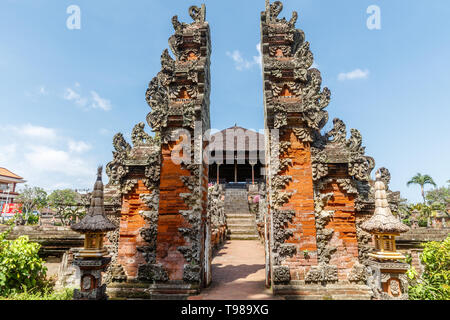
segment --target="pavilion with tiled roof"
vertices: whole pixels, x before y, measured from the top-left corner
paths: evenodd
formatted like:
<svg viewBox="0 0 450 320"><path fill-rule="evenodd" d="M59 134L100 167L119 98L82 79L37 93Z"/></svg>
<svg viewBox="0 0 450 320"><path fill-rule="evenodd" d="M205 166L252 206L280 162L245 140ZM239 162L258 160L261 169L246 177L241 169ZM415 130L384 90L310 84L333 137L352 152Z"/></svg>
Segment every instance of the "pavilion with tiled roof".
<svg viewBox="0 0 450 320"><path fill-rule="evenodd" d="M264 135L258 132L234 125L234 126L211 135L209 147L210 157L209 178L210 182L220 181L222 183L248 183L262 180L264 174L265 152Z"/></svg>
<svg viewBox="0 0 450 320"><path fill-rule="evenodd" d="M0 167L0 211L4 203L9 203L7 204L14 203L14 199L19 195L16 191L16 185L19 183L25 183L26 181L20 176L3 167Z"/></svg>

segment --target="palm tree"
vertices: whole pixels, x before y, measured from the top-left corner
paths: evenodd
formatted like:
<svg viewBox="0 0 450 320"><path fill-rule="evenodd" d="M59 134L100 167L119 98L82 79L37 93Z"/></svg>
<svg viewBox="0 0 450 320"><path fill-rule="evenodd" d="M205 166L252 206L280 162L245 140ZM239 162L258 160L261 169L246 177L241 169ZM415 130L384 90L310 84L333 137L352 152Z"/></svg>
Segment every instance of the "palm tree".
<svg viewBox="0 0 450 320"><path fill-rule="evenodd" d="M425 205L426 200L425 199L425 194L424 187L426 184L430 184L434 186L435 187L437 186L433 179L428 175L423 175L419 173L418 173L408 182L407 183L408 188L411 184L416 184L421 186L421 192Z"/></svg>

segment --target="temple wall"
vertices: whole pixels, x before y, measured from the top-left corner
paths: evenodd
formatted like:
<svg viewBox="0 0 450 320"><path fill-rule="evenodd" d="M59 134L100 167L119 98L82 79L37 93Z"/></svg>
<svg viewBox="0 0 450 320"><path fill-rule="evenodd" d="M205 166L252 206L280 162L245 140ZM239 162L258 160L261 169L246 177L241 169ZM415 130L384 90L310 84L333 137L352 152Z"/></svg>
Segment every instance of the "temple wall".
<svg viewBox="0 0 450 320"><path fill-rule="evenodd" d="M330 264L337 266L339 280L346 280L353 266L358 260L358 242L356 232L355 199L354 195L350 195L338 184L337 179L347 179L349 174L342 170L334 174L330 174L331 182L329 182L321 192L323 194L332 193L333 197L328 202L324 209L334 211L332 218L325 228L333 230L334 232L327 246L336 247L336 252L331 255Z"/></svg>
<svg viewBox="0 0 450 320"><path fill-rule="evenodd" d="M159 214L157 242L157 263L163 264L169 276L169 280L183 280L183 267L186 262L182 254L177 248L181 246L189 245L179 231L179 228L189 228L191 227L180 213L179 210L188 210L189 208L180 196L181 193L189 193L189 191L180 178L180 176L190 176L189 170L185 170L181 166L174 163L171 158L172 149L178 144L172 143L162 145L162 157L161 176L160 191Z"/></svg>
<svg viewBox="0 0 450 320"><path fill-rule="evenodd" d="M292 165L287 167L282 174L292 177L292 181L286 186L286 192L294 192L288 203L284 205L283 209L291 210L295 210L295 214L290 223L288 223L287 228L293 230L293 236L285 242L296 245L296 254L285 259L282 264L290 267L291 277L292 280L304 280L306 274L311 266L317 264L317 256L316 231L314 211L314 198L312 174L311 161L311 154L309 144L299 141L292 130L285 129L286 133L280 137L280 141L289 141L291 144L288 153L283 157L292 159Z"/></svg>
<svg viewBox="0 0 450 320"><path fill-rule="evenodd" d="M147 245L140 233L141 228L148 227L143 217L138 213L149 210L146 204L140 198L141 195L150 194L150 192L140 179L137 184L128 194L123 195L122 208L120 222L120 230L118 254L118 261L123 267L127 275L129 280L137 278L138 269L140 265L145 264L145 260L141 252L136 248Z"/></svg>

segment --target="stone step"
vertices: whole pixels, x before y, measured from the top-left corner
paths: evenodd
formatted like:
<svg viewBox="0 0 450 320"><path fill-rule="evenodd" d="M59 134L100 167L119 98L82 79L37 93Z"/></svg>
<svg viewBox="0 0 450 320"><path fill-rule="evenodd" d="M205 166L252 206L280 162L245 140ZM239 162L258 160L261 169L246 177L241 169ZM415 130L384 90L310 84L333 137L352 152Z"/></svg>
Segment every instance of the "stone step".
<svg viewBox="0 0 450 320"><path fill-rule="evenodd" d="M244 230L240 229L242 230L228 230L228 234L231 235L250 235L248 236L254 235L258 235L258 231L257 233L256 229L252 230Z"/></svg>
<svg viewBox="0 0 450 320"><path fill-rule="evenodd" d="M248 206L241 206L231 205L229 206L225 206L225 211L231 213L234 211L249 211L249 210Z"/></svg>
<svg viewBox="0 0 450 320"><path fill-rule="evenodd" d="M231 234L233 235L228 235L228 239L231 240L259 240L259 236L255 234L256 235L236 234Z"/></svg>
<svg viewBox="0 0 450 320"><path fill-rule="evenodd" d="M240 233L247 232L252 233L256 232L256 225L246 225L248 226L243 225L239 225L229 226L228 224L228 229L230 233Z"/></svg>
<svg viewBox="0 0 450 320"><path fill-rule="evenodd" d="M245 225L255 225L255 219L246 219L240 218L234 219L231 218L227 219L227 224L228 226Z"/></svg>
<svg viewBox="0 0 450 320"><path fill-rule="evenodd" d="M253 220L255 219L255 215L250 213L242 213L236 212L238 213L227 213L226 216L227 220L237 218L237 219L244 218L249 218Z"/></svg>

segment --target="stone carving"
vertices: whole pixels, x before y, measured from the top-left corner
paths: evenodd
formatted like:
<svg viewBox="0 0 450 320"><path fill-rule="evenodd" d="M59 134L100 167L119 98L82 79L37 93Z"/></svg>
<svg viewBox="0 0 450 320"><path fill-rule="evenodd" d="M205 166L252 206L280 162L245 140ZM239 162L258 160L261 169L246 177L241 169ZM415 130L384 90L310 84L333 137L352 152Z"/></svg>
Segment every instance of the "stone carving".
<svg viewBox="0 0 450 320"><path fill-rule="evenodd" d="M355 183L353 179L337 179L337 182L340 187L348 194L358 194L358 191Z"/></svg>
<svg viewBox="0 0 450 320"><path fill-rule="evenodd" d="M371 261L367 267L368 273L368 279L367 283L372 290L374 298L378 300L408 300L408 280L405 272L409 267L407 264L395 262L379 262ZM383 283L387 287L387 291L383 289ZM396 271L398 272L391 272Z"/></svg>
<svg viewBox="0 0 450 320"><path fill-rule="evenodd" d="M291 279L289 267L287 266L275 266L273 270L273 279L274 283L278 284L285 283L289 283L290 279Z"/></svg>
<svg viewBox="0 0 450 320"><path fill-rule="evenodd" d="M313 142L313 138L310 129L306 128L294 128L293 131L296 136L300 141L305 142Z"/></svg>
<svg viewBox="0 0 450 320"><path fill-rule="evenodd" d="M318 259L320 263L328 264L331 259L332 254L336 252L337 248L330 245L330 241L334 233L334 230L330 228L325 228L333 216L335 212L324 210L324 209L328 201L333 197L333 193L323 194L316 191L315 194L315 217L316 231L317 247Z"/></svg>
<svg viewBox="0 0 450 320"><path fill-rule="evenodd" d="M149 85L149 88L147 89L146 98L148 104L152 110L147 117L147 121L154 131L161 131L161 129L167 127L168 115L168 92L165 86L161 83L161 79L165 79L164 78L165 73L163 71L159 73L157 77L153 78Z"/></svg>
<svg viewBox="0 0 450 320"><path fill-rule="evenodd" d="M363 223L363 220L359 219L358 218L356 224L356 228L358 243L358 259L362 265L367 265L369 261L369 257L368 255L372 250L371 241L372 243L372 235L361 228L361 224Z"/></svg>
<svg viewBox="0 0 450 320"><path fill-rule="evenodd" d="M182 253L186 261L190 265L185 265L184 272L184 281L191 282L198 278L193 278L193 272L201 270L200 263L201 263L200 254L200 250L202 239L202 235L200 231L202 211L202 190L198 183L200 176L200 166L192 164L193 165L182 165L192 174L189 176L184 176L180 177L184 184L190 191L190 193L180 194L190 209L188 210L181 210L180 212L189 223L192 228L180 228L179 231L188 241L192 245L178 247L178 251Z"/></svg>
<svg viewBox="0 0 450 320"><path fill-rule="evenodd" d="M136 146L148 144L152 144L153 140L152 136L151 138L144 130L145 126L146 125L142 122L135 126L132 132L132 142L134 146Z"/></svg>
<svg viewBox="0 0 450 320"><path fill-rule="evenodd" d="M336 282L338 281L337 266L333 265L330 265L322 262L317 266L312 266L311 268L306 275L305 280L305 282L310 283L331 283Z"/></svg>
<svg viewBox="0 0 450 320"><path fill-rule="evenodd" d="M213 228L218 228L226 224L226 220L224 202L224 192L220 185L215 185L210 187L208 193L208 213L211 218L211 224Z"/></svg>
<svg viewBox="0 0 450 320"><path fill-rule="evenodd" d="M196 6L191 6L189 9L189 13L191 17L194 21L196 23L204 23L205 21L206 14L206 10L204 5L200 8Z"/></svg>
<svg viewBox="0 0 450 320"><path fill-rule="evenodd" d="M160 264L147 264L140 266L138 270L138 278L140 281L149 282L154 282L152 281L161 282L167 282L169 279L168 274L164 267Z"/></svg>
<svg viewBox="0 0 450 320"><path fill-rule="evenodd" d="M144 258L148 264L156 264L156 249L157 241L158 219L159 195L159 191L155 191L148 195L141 195L142 202L143 201L151 211L142 211L138 213L144 218L148 225L148 227L140 228L140 233L141 237L145 240L147 244L146 246L138 247L137 250L141 252Z"/></svg>
<svg viewBox="0 0 450 320"><path fill-rule="evenodd" d="M311 148L312 158L311 156L312 164L312 176L314 181L317 181L327 176L329 172L328 169L328 161L326 153L323 151L319 151L319 149L315 148Z"/></svg>
<svg viewBox="0 0 450 320"><path fill-rule="evenodd" d="M287 126L287 113L292 112L301 112L304 120L308 127L317 130L322 129L328 119L328 113L323 110L329 104L330 92L326 87L321 92L321 80L320 72L316 69L310 69L313 63L313 56L309 47L309 43L305 41L305 37L303 31L296 29L295 24L299 15L294 12L290 21L277 18L283 7L282 2L278 1L274 3L266 5L266 12L262 14L266 24L263 23L263 34L267 34L268 44L261 44L268 47L267 54L263 54L265 79L269 84L266 88L266 106L268 118L272 119L274 128L281 128ZM295 97L298 101L289 101L278 95L287 88L291 93L290 98ZM293 76L291 81L284 81L286 76L291 72ZM280 60L279 57L290 57L290 60ZM281 83L275 79L284 79Z"/></svg>
<svg viewBox="0 0 450 320"><path fill-rule="evenodd" d="M276 264L280 264L283 259L287 257L292 256L296 253L296 249L295 245L283 243L290 238L293 234L292 230L286 228L287 224L291 222L296 212L289 210L272 210L273 230L273 240L274 242L272 246L273 258Z"/></svg>
<svg viewBox="0 0 450 320"><path fill-rule="evenodd" d="M356 262L352 268L348 276L348 280L351 282L361 284L365 284L368 278L368 273L366 267L362 264L358 262Z"/></svg>
<svg viewBox="0 0 450 320"><path fill-rule="evenodd" d="M350 151L355 152L362 154L364 154L365 150L365 147L362 147L362 137L361 133L357 130L355 129L351 129L351 136L349 140L347 142L347 146Z"/></svg>
<svg viewBox="0 0 450 320"><path fill-rule="evenodd" d="M336 117L333 121L334 126L332 130L327 133L326 137L330 138L332 136L331 143L340 144L346 144L346 137L347 135L346 126L343 121L337 118Z"/></svg>

